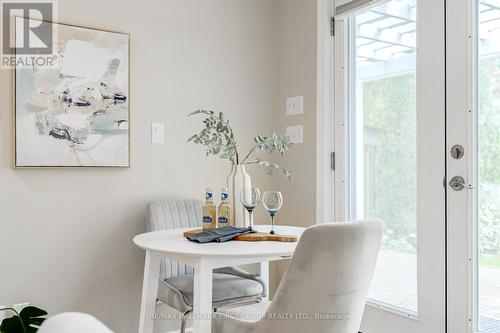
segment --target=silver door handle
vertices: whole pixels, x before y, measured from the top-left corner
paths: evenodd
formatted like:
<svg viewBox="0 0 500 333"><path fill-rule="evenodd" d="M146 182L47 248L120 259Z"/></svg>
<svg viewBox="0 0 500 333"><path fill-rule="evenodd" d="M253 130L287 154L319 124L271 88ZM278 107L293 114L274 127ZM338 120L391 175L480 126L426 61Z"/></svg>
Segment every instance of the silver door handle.
<svg viewBox="0 0 500 333"><path fill-rule="evenodd" d="M474 186L468 185L465 182L464 178L460 176L455 176L450 180L449 184L452 189L456 191L460 191L464 189L474 189Z"/></svg>

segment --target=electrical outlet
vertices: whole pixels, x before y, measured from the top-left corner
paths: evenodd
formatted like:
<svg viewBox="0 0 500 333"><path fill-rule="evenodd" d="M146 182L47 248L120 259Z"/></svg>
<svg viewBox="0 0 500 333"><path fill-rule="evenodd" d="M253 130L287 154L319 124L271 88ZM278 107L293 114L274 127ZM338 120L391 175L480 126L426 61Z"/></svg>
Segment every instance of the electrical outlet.
<svg viewBox="0 0 500 333"><path fill-rule="evenodd" d="M286 135L290 138L290 142L294 144L303 143L303 126L301 125L297 125L299 126L291 126L286 128Z"/></svg>
<svg viewBox="0 0 500 333"><path fill-rule="evenodd" d="M304 97L302 96L298 96L296 97L291 97L287 98L286 105L286 114L289 115L294 115L303 114L304 110Z"/></svg>

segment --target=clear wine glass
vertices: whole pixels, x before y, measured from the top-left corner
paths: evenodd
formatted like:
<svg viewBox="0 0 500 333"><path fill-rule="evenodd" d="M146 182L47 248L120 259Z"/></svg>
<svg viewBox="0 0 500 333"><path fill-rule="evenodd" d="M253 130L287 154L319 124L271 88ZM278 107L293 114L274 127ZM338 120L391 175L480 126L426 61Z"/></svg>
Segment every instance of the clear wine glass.
<svg viewBox="0 0 500 333"><path fill-rule="evenodd" d="M271 234L275 234L274 227L274 219L281 207L282 207L283 201L282 193L281 192L273 191L266 191L263 196L263 205L269 214L271 218L272 227L270 233Z"/></svg>
<svg viewBox="0 0 500 333"><path fill-rule="evenodd" d="M260 202L260 192L258 188L243 188L241 191L240 195L240 199L243 205L248 212L249 214L250 225L250 229L253 230L253 212Z"/></svg>

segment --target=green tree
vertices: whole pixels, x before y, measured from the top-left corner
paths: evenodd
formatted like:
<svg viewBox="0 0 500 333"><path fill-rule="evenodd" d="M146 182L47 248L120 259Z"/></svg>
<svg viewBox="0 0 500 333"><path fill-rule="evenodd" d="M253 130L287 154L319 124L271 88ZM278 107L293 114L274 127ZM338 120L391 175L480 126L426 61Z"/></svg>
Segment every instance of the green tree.
<svg viewBox="0 0 500 333"><path fill-rule="evenodd" d="M363 82L363 112L365 133L373 133L365 136L365 147L367 151L371 145L375 151L375 164L371 174L375 174L374 188L364 192L375 194L371 200L373 204L365 209L365 216L370 217L377 217L383 219L386 224L386 229L384 241L384 246L404 250L414 250L416 246L416 83L415 73L410 73ZM365 173L371 172L365 169Z"/></svg>
<svg viewBox="0 0 500 333"><path fill-rule="evenodd" d="M479 235L480 239L479 246L482 254L489 253L495 254L500 257L500 198L497 196L500 195L500 57L496 56L481 59L479 62L478 85L479 94L478 98L479 104L479 115L478 119L479 135L479 178L480 182L479 191Z"/></svg>
<svg viewBox="0 0 500 333"><path fill-rule="evenodd" d="M367 188L365 200L369 202L365 207L365 216L381 218L386 221L386 231L384 241L384 246L402 250L414 250L416 245L416 89L416 80L414 72L362 82L363 92L363 111L365 139L365 151L375 150L373 165L368 161L364 161L366 166L374 169L365 171L365 184L371 183L372 188ZM478 119L479 137L479 176L480 181L479 194L479 224L480 249L482 253L493 253L500 257L500 72L500 56L481 59L479 63L479 99L479 115ZM368 183L369 178L375 178Z"/></svg>

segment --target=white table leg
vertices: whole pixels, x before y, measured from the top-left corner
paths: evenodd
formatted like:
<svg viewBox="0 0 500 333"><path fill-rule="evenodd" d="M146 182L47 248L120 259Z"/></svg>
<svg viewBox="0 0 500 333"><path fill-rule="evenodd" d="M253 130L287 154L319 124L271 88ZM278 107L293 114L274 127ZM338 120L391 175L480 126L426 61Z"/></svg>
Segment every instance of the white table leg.
<svg viewBox="0 0 500 333"><path fill-rule="evenodd" d="M142 294L139 329L139 333L152 333L154 325L154 315L159 281L160 259L161 257L148 251L146 253L145 262Z"/></svg>
<svg viewBox="0 0 500 333"><path fill-rule="evenodd" d="M193 313L194 333L211 333L211 321L213 309L212 308L212 267L207 260L202 258L194 268L194 296Z"/></svg>
<svg viewBox="0 0 500 333"><path fill-rule="evenodd" d="M270 297L269 292L269 262L267 261L260 263L260 274L259 274L262 280L264 281L265 285L265 290L266 297L263 298L263 301L265 301L269 300Z"/></svg>

